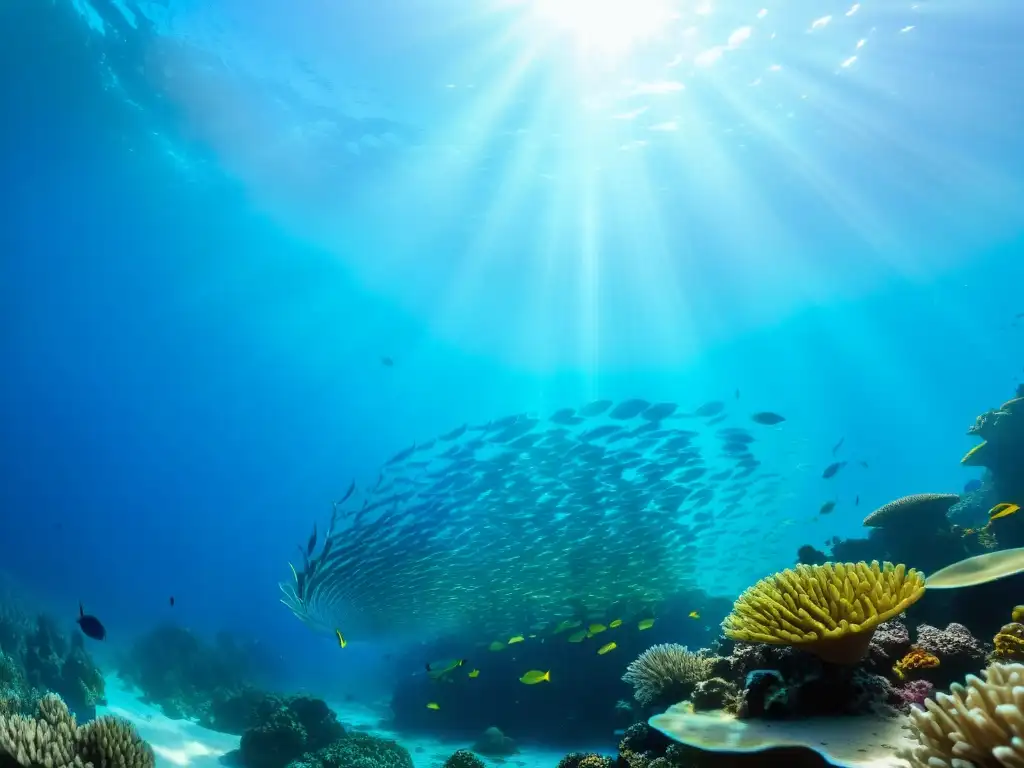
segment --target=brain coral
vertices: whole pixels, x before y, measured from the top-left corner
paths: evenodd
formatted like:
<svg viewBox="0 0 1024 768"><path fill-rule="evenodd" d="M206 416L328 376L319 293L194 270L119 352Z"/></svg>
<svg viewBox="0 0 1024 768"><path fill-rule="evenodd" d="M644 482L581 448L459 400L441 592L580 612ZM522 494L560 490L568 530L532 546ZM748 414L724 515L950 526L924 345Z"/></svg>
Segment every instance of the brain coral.
<svg viewBox="0 0 1024 768"><path fill-rule="evenodd" d="M723 625L727 636L736 640L796 646L815 654L825 661L853 665L865 656L875 629L878 625L903 612L925 593L924 575L903 565L869 563L864 562L798 566L766 577L740 595Z"/></svg>

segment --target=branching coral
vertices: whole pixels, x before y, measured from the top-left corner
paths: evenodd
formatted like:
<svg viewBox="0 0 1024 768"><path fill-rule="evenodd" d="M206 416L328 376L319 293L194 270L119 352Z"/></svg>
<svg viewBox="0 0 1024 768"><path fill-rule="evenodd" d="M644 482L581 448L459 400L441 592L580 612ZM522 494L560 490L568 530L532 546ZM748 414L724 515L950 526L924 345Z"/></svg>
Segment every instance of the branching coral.
<svg viewBox="0 0 1024 768"><path fill-rule="evenodd" d="M901 613L924 595L924 575L902 565L870 563L827 564L818 566L801 565L766 577L740 595L724 624L725 634L735 640L791 645L802 648L832 663L854 664L865 656L876 626Z"/></svg>
<svg viewBox="0 0 1024 768"><path fill-rule="evenodd" d="M18 716L0 717L0 757L7 755L24 768L154 768L155 759L152 749L139 736L132 725L121 718L106 716L81 727L77 726L75 719L59 696L48 694L39 701L37 718Z"/></svg>
<svg viewBox="0 0 1024 768"><path fill-rule="evenodd" d="M904 680L909 672L918 670L934 668L940 666L940 659L935 655L920 648L914 647L909 650L904 656L893 665L893 672L899 680Z"/></svg>
<svg viewBox="0 0 1024 768"><path fill-rule="evenodd" d="M621 680L633 686L635 699L644 706L656 705L665 706L684 700L692 691L697 683L711 677L715 657L689 651L687 647L676 644L658 644L645 651L629 665Z"/></svg>
<svg viewBox="0 0 1024 768"><path fill-rule="evenodd" d="M910 717L910 730L917 743L904 757L915 768L957 768L970 765L979 768L1015 768L1024 764L1024 665L993 663L983 673L984 679L971 675L967 677L966 685L954 684L949 695L941 693L925 702L925 709L913 708Z"/></svg>

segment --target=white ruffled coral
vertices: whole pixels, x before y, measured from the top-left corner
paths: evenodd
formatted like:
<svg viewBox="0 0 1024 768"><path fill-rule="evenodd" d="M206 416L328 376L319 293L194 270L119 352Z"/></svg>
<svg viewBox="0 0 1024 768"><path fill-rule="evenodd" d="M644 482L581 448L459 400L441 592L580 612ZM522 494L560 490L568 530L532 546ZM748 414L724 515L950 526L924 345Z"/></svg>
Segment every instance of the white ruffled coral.
<svg viewBox="0 0 1024 768"><path fill-rule="evenodd" d="M985 680L972 675L967 677L965 685L954 684L949 694L939 693L935 700L927 700L925 710L915 707L910 716L910 730L919 744L902 756L915 768L1024 768L1024 665L993 663L983 673Z"/></svg>

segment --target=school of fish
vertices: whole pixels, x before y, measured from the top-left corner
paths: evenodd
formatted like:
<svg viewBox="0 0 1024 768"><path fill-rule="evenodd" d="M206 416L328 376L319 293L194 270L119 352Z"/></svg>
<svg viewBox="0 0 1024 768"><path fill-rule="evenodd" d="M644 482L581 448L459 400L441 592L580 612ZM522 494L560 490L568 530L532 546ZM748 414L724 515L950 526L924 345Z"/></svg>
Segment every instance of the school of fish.
<svg viewBox="0 0 1024 768"><path fill-rule="evenodd" d="M360 489L353 482L334 508L326 535L319 538L315 528L289 580L281 584L284 603L309 626L341 636L436 636L467 627L502 638L528 630L537 632L574 619L585 622L615 616L643 620L665 598L706 582L700 571L735 573L744 560L753 575L762 571L758 563L773 535L751 508L764 512L780 499L783 477L765 465L763 454L780 458L779 467L793 464L774 447L762 452L763 441L782 432L783 416L771 412L745 413L716 400L684 413L676 403L632 399L619 402L597 400L577 409L565 407L546 417L519 413L476 426L465 425L399 452L384 465L375 483ZM746 556L735 544L753 538L766 547Z"/></svg>

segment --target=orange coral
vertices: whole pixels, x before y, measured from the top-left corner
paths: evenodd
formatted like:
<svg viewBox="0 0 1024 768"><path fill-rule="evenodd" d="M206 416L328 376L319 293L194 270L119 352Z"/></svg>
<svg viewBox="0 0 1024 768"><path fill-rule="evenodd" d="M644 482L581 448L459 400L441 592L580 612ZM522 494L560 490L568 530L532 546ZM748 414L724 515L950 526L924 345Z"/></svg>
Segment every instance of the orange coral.
<svg viewBox="0 0 1024 768"><path fill-rule="evenodd" d="M1024 662L1024 624L1017 622L1013 622L1002 627L993 639L994 650L989 657L991 661L1012 662Z"/></svg>
<svg viewBox="0 0 1024 768"><path fill-rule="evenodd" d="M940 661L938 657L921 649L916 647L912 647L903 658L896 662L893 667L893 671L900 680L904 679L908 671L934 668L940 666Z"/></svg>

